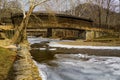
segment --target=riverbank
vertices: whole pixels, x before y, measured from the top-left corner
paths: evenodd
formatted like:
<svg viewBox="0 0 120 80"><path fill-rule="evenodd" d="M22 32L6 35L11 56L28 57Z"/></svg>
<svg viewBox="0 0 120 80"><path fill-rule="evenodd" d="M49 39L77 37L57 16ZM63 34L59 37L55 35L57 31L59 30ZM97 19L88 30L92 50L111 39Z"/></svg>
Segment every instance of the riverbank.
<svg viewBox="0 0 120 80"><path fill-rule="evenodd" d="M120 79L120 73L119 75L120 69L120 48L119 46L85 46L85 45L81 47L81 45L68 45L60 44L60 42L72 42L74 41L64 40L66 41L58 40L60 41L46 39L40 38L38 38L36 39L29 40L34 44L31 44L31 51L30 51L33 58L37 63L38 66L40 70L43 74L44 78L42 79L47 80L81 80L79 79L86 80L88 79L93 80L109 80L113 79L116 80Z"/></svg>
<svg viewBox="0 0 120 80"><path fill-rule="evenodd" d="M26 44L22 44L24 43L20 44L18 49L17 52L17 57L14 63L14 71L15 77L14 75L14 80L42 80L41 76L40 75L39 71L36 64L32 58L29 51L29 46Z"/></svg>
<svg viewBox="0 0 120 80"><path fill-rule="evenodd" d="M40 73L36 64L32 58L29 51L29 46L25 44L20 44L19 47L17 47L14 45L9 45L9 41L8 43L9 40L4 40L0 42L0 80L42 80L40 74Z"/></svg>
<svg viewBox="0 0 120 80"><path fill-rule="evenodd" d="M16 58L16 52L12 51L11 51L8 49L0 47L0 80L9 80L7 79L12 80L11 78L13 77L13 72L14 74L13 69L13 65Z"/></svg>
<svg viewBox="0 0 120 80"><path fill-rule="evenodd" d="M92 55L107 56L119 56L120 58L120 46L116 46L111 44L111 46L106 45L110 43L96 42L88 42L80 40L75 41L71 40L50 40L46 38L41 38L41 37L39 38L29 38L29 40L32 44L31 45L32 52L31 50L32 55L34 55L34 52L37 56L37 57L41 57L40 60L41 59L40 61L44 59L44 57L43 58L42 56L45 56L45 57L45 59L47 55L48 57L52 55L49 55L43 53L49 53L53 55L56 54L68 54L66 53L71 54L71 53L78 54L78 53ZM41 53L43 54L40 54L41 56L38 56L38 54L35 53ZM119 42L115 42L116 44L118 43L119 45Z"/></svg>
<svg viewBox="0 0 120 80"><path fill-rule="evenodd" d="M89 46L73 45L66 45L58 43L62 41L53 41L48 43L48 41L44 41L42 42L38 43L40 42L31 45L31 49L30 52L33 57L34 60L41 62L43 62L54 59L54 56L57 54L80 54L78 53L83 54L91 55L100 56L109 56L114 57L112 56L116 57L120 57L120 47L118 46ZM50 46L45 46L48 44ZM66 42L65 40L64 42ZM70 42L72 42L71 40Z"/></svg>
<svg viewBox="0 0 120 80"><path fill-rule="evenodd" d="M76 41L61 41L59 42L51 42L48 44L50 47L57 48L56 53L65 53L63 54L70 53L68 54L74 53L74 54L78 53L91 55L102 56L113 56L120 57L120 46L117 46L113 45L115 46L111 45L112 46L104 45L100 45L100 42L97 43L99 44L94 45L89 45L93 43L92 42L85 42L81 43L83 42L76 44ZM95 44L95 41L94 43Z"/></svg>
<svg viewBox="0 0 120 80"><path fill-rule="evenodd" d="M120 46L120 41L112 41L108 42L110 41L105 42L105 41L102 42L98 41L100 42L91 41L77 40L73 41L63 41L59 42L59 44L68 45L74 45L72 46L77 45L78 47L78 45L91 46Z"/></svg>

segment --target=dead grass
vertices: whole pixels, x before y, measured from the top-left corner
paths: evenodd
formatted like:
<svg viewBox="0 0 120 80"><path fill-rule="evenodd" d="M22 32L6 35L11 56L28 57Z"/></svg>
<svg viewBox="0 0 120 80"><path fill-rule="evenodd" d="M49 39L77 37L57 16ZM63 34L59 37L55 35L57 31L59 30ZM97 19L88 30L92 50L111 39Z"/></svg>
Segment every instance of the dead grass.
<svg viewBox="0 0 120 80"><path fill-rule="evenodd" d="M95 40L91 41L87 41L79 40L75 40L77 41L69 42L70 41L66 42L59 42L60 44L71 45L80 45L93 46L120 46L120 40L116 41L112 40L108 41L110 40L101 40L93 41Z"/></svg>
<svg viewBox="0 0 120 80"><path fill-rule="evenodd" d="M10 46L9 45L11 44L11 40L10 39L6 39L4 40L0 40L0 47Z"/></svg>
<svg viewBox="0 0 120 80"><path fill-rule="evenodd" d="M13 26L11 25L0 25L0 29L7 30L13 29Z"/></svg>
<svg viewBox="0 0 120 80"><path fill-rule="evenodd" d="M0 80L7 80L5 79L9 77L9 74L10 76L12 72L11 68L12 70L13 63L15 59L16 55L16 53L7 49L0 47ZM11 80L10 78L9 80Z"/></svg>

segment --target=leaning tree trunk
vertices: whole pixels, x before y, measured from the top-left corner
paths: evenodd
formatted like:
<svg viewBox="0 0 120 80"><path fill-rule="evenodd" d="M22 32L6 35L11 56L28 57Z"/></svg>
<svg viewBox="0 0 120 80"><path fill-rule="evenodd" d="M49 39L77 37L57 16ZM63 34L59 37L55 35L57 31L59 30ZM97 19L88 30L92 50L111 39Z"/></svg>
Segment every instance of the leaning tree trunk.
<svg viewBox="0 0 120 80"><path fill-rule="evenodd" d="M12 42L15 44L19 44L19 43L27 41L26 27L27 27L30 16L33 11L35 7L33 4L32 6L30 6L29 10L26 15L23 19L19 27L17 28L15 33L12 39Z"/></svg>

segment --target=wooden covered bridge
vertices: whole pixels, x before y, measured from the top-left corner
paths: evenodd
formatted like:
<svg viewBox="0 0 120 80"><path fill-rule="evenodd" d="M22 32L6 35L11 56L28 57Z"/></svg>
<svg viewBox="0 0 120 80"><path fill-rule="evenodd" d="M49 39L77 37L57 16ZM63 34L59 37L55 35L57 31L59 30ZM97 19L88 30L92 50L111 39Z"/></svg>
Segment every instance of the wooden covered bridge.
<svg viewBox="0 0 120 80"><path fill-rule="evenodd" d="M27 29L28 34L31 35L36 35L41 36L41 35L45 37L62 37L60 38L69 37L76 37L84 39L92 39L92 38L101 36L105 35L105 32L109 32L111 30L107 31L109 30L103 28L93 27L92 24L93 21L88 19L85 19L78 17L70 15L62 14L46 13L32 13L32 14L29 21ZM12 24L13 24L12 26L16 28L19 26L22 20L23 16L23 14L14 14L12 17Z"/></svg>

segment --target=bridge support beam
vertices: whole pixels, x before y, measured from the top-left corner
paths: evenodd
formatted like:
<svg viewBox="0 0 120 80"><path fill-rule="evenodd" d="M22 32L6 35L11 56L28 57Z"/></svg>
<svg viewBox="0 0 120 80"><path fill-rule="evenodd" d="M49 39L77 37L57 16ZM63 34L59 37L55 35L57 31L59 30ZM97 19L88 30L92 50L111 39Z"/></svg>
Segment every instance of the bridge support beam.
<svg viewBox="0 0 120 80"><path fill-rule="evenodd" d="M95 38L98 38L106 35L104 32L96 31L95 32Z"/></svg>
<svg viewBox="0 0 120 80"><path fill-rule="evenodd" d="M90 30L86 31L86 40L93 40L95 37L95 32L93 31L88 31Z"/></svg>
<svg viewBox="0 0 120 80"><path fill-rule="evenodd" d="M52 28L48 28L47 31L47 37L52 37Z"/></svg>
<svg viewBox="0 0 120 80"><path fill-rule="evenodd" d="M55 38L67 38L65 39L70 38L79 38L79 30L67 29L52 29L52 37Z"/></svg>
<svg viewBox="0 0 120 80"><path fill-rule="evenodd" d="M78 35L79 39L86 39L86 31L84 30L79 30L79 31Z"/></svg>
<svg viewBox="0 0 120 80"><path fill-rule="evenodd" d="M86 40L93 40L93 39L105 36L109 35L109 34L104 32L98 31L92 31L88 30L90 31L86 31Z"/></svg>

